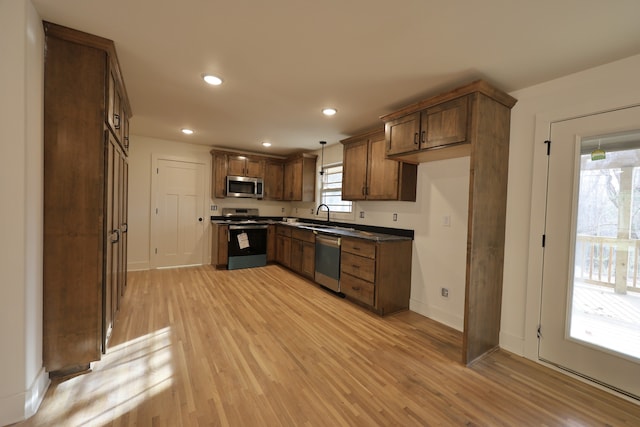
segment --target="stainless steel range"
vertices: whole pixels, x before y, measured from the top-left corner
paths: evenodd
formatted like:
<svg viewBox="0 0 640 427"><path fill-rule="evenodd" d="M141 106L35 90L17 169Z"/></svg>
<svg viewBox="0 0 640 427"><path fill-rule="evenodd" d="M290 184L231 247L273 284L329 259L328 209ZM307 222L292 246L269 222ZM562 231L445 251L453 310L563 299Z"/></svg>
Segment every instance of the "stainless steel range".
<svg viewBox="0 0 640 427"><path fill-rule="evenodd" d="M228 245L228 270L254 267L265 266L267 262L267 235L268 221L260 221L258 209L232 208L223 208L222 213L224 220L229 222Z"/></svg>

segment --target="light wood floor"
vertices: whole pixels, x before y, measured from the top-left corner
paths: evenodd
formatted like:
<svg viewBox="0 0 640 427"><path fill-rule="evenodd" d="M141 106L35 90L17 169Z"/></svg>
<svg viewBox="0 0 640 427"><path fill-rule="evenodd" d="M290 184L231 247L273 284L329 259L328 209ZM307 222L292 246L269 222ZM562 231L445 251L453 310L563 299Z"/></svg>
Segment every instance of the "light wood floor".
<svg viewBox="0 0 640 427"><path fill-rule="evenodd" d="M23 426L219 426L529 426L605 426L640 426L640 407L501 350L468 368L460 364L461 333L409 311L383 319L337 297L275 265L267 267L232 271L217 271L209 266L130 273L128 290L116 324L110 349L90 373L52 384L38 413Z"/></svg>

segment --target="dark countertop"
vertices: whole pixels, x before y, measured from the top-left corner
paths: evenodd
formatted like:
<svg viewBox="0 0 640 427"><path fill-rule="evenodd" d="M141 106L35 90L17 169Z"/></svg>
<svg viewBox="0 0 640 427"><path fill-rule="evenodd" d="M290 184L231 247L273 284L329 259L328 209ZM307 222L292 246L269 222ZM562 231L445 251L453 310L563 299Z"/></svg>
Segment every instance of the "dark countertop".
<svg viewBox="0 0 640 427"><path fill-rule="evenodd" d="M318 234L324 234L358 238L382 242L386 241L413 240L414 234L414 230L400 229L334 222L324 222L313 220L308 220L292 222L282 221L281 217L263 217L254 219L262 223L282 225L310 230ZM222 224L230 224L231 222L222 217L211 216L212 223Z"/></svg>

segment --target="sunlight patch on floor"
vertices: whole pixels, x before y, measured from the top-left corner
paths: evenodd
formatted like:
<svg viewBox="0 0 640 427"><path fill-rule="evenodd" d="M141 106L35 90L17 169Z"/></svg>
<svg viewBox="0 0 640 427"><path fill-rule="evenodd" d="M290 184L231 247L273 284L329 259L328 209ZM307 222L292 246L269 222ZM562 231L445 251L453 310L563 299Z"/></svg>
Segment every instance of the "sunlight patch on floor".
<svg viewBox="0 0 640 427"><path fill-rule="evenodd" d="M68 393L68 398L74 401L73 410L55 414L55 407L46 419L55 420L54 425L103 426L128 413L133 412L144 402L170 388L173 383L174 371L173 367L170 334L170 328L168 327L110 348L101 361L95 363L93 372L64 381L58 385L55 394Z"/></svg>

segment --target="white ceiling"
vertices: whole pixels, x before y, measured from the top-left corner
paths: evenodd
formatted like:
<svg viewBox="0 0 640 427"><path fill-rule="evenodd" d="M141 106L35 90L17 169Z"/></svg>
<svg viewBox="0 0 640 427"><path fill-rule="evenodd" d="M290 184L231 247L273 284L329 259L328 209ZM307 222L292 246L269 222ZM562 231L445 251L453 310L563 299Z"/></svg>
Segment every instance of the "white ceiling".
<svg viewBox="0 0 640 427"><path fill-rule="evenodd" d="M481 77L509 92L601 64L640 53L640 0L314 0L32 0L42 19L108 38L115 42L134 116L131 122L131 133L157 138L282 155L298 149L318 150L320 139L331 143L382 124L378 117L408 104ZM200 78L204 72L220 75L225 81L221 87L207 86ZM327 105L338 109L338 114L330 119L319 112ZM178 131L184 127L194 128L196 134L186 137ZM274 144L268 151L259 144L266 140Z"/></svg>

